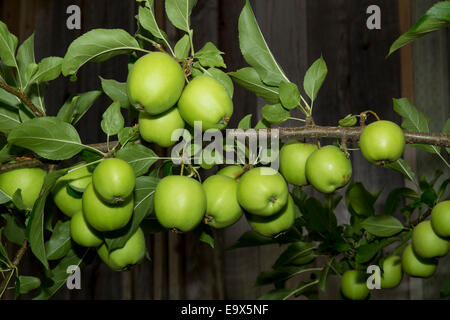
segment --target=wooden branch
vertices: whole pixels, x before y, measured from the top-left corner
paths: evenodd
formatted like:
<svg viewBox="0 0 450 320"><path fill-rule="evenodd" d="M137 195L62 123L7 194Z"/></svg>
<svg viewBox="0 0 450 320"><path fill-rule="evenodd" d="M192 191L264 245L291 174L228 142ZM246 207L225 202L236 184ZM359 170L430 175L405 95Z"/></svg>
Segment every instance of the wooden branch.
<svg viewBox="0 0 450 320"><path fill-rule="evenodd" d="M44 164L39 160L37 159L32 159L30 160L20 161L18 162L5 164L0 166L0 173L20 168L31 168L41 166Z"/></svg>
<svg viewBox="0 0 450 320"><path fill-rule="evenodd" d="M18 91L15 89L2 82L0 82L0 88L1 88L14 95L17 97L34 112L35 115L39 117L43 117L43 115L41 111L32 103L30 99L23 94L22 92Z"/></svg>

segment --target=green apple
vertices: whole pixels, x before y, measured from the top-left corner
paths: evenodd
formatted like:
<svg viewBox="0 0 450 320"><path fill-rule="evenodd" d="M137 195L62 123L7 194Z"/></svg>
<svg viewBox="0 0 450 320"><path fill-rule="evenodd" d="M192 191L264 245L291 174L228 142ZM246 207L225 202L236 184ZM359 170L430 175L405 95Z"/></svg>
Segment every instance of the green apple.
<svg viewBox="0 0 450 320"><path fill-rule="evenodd" d="M229 177L236 180L237 179L238 179L243 175L245 171L243 167L240 165L231 165L223 168L217 172L217 175L221 175Z"/></svg>
<svg viewBox="0 0 450 320"><path fill-rule="evenodd" d="M229 95L218 80L206 75L196 77L186 86L178 102L178 106L181 116L187 123L193 127L195 121L202 121L202 130L213 129L223 129L227 126L233 111L233 103Z"/></svg>
<svg viewBox="0 0 450 320"><path fill-rule="evenodd" d="M435 233L432 227L430 220L426 220L418 224L414 229L412 235L412 245L414 250L416 254L423 258L429 258L440 257L445 256L448 252L449 248L449 244L448 240L440 237Z"/></svg>
<svg viewBox="0 0 450 320"><path fill-rule="evenodd" d="M361 152L366 159L373 164L377 165L395 161L400 158L403 153L405 146L405 139L403 131L398 125L393 122L384 120L380 120L372 123L366 126L361 133L359 143Z"/></svg>
<svg viewBox="0 0 450 320"><path fill-rule="evenodd" d="M340 290L344 298L352 300L365 300L369 295L370 291L367 286L366 281L365 275L363 273L356 270L347 270L342 276L340 280Z"/></svg>
<svg viewBox="0 0 450 320"><path fill-rule="evenodd" d="M288 197L288 186L282 175L272 168L268 167L258 167L247 171L240 179L238 186L237 193L239 204L247 211L251 214L261 216L270 216L277 213L286 205Z"/></svg>
<svg viewBox="0 0 450 320"><path fill-rule="evenodd" d="M71 222L70 226L72 239L78 244L85 247L97 247L102 244L103 241L98 232L91 227L86 221L83 212L79 211L71 217Z"/></svg>
<svg viewBox="0 0 450 320"><path fill-rule="evenodd" d="M116 271L128 270L128 269L142 261L145 256L146 246L144 234L140 227L131 237L125 244L122 248L109 252L105 244L98 248L97 252L101 259L106 264L112 269Z"/></svg>
<svg viewBox="0 0 450 320"><path fill-rule="evenodd" d="M352 174L352 168L350 160L346 156L338 147L332 145L328 145L313 152L307 160L306 165L306 177L313 187L320 192L328 194L333 192L339 188L343 187L350 181Z"/></svg>
<svg viewBox="0 0 450 320"><path fill-rule="evenodd" d="M307 160L312 153L318 149L317 145L297 142L298 141L291 141L285 144L284 144L280 151L279 160L280 158L280 169L281 173L284 177L288 183L299 186L303 186L308 184L305 171L306 163Z"/></svg>
<svg viewBox="0 0 450 320"><path fill-rule="evenodd" d="M103 200L109 203L120 203L129 197L132 193L135 186L135 176L133 168L124 160L116 158L108 158L100 163L95 169L93 173L92 182L95 190L102 199Z"/></svg>
<svg viewBox="0 0 450 320"><path fill-rule="evenodd" d="M224 228L230 226L239 220L243 216L243 211L237 200L237 182L233 179L229 177L221 175L212 175L203 182L203 187L205 191L207 204L206 208L205 221L207 224L215 228Z"/></svg>
<svg viewBox="0 0 450 320"><path fill-rule="evenodd" d="M165 53L159 52L151 52L138 59L130 71L127 80L127 89L129 98L132 104L136 106L142 106L150 114L154 115L159 114L169 109L176 104L183 90L185 82L184 73L180 65L172 57Z"/></svg>
<svg viewBox="0 0 450 320"><path fill-rule="evenodd" d="M127 225L132 216L134 207L133 194L132 194L124 201L118 204L110 204L105 202L99 197L92 184L90 184L82 195L82 209L87 223L97 230L103 232L118 230Z"/></svg>
<svg viewBox="0 0 450 320"><path fill-rule="evenodd" d="M206 208L206 195L201 183L194 179L184 176L166 176L158 184L154 196L154 208L156 216L159 222L163 227L176 230L180 232L185 232L193 230L196 226L200 224L205 214Z"/></svg>
<svg viewBox="0 0 450 320"><path fill-rule="evenodd" d="M166 148L175 144L179 139L172 140L172 134L177 129L183 129L185 124L177 108L175 107L158 115L151 115L145 112L140 112L139 119L139 131L142 138L144 140L151 143L155 143L162 147Z"/></svg>
<svg viewBox="0 0 450 320"><path fill-rule="evenodd" d="M39 168L21 168L5 172L0 175L0 189L10 197L12 198L15 193L18 189L21 189L21 194L24 205L28 208L31 209L39 196L41 190L43 185L46 174L46 172Z"/></svg>
<svg viewBox="0 0 450 320"><path fill-rule="evenodd" d="M381 288L386 289L397 287L401 283L403 275L401 257L394 255L386 258L383 262L382 268L383 272L381 276Z"/></svg>
<svg viewBox="0 0 450 320"><path fill-rule="evenodd" d="M402 256L402 268L405 273L411 276L415 277L419 277L426 278L430 277L434 274L437 269L438 260L434 258L430 259L424 259L419 256L414 252L412 244L409 244L404 250Z"/></svg>
<svg viewBox="0 0 450 320"><path fill-rule="evenodd" d="M281 233L286 231L291 228L294 222L295 218L295 211L293 201L291 196L289 194L288 200L285 206L278 212L274 215L267 217L259 216L248 214L246 216L249 223L252 228L257 232L262 235L269 237L274 237Z"/></svg>
<svg viewBox="0 0 450 320"><path fill-rule="evenodd" d="M433 208L431 215L431 221L433 229L436 233L438 235L442 237L450 237L450 200L446 200L439 203Z"/></svg>

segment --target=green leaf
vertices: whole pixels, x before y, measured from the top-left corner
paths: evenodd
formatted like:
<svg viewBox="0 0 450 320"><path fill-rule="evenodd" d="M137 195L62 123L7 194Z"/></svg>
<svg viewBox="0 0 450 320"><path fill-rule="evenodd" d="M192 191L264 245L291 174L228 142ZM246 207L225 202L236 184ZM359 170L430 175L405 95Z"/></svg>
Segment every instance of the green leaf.
<svg viewBox="0 0 450 320"><path fill-rule="evenodd" d="M279 91L279 95L282 105L287 109L291 110L300 105L300 93L297 85L293 83L284 81L280 83Z"/></svg>
<svg viewBox="0 0 450 320"><path fill-rule="evenodd" d="M405 198L413 200L419 200L420 198L418 194L413 190L409 188L401 187L403 188L397 188L391 191L388 196L386 200L384 211L386 215L390 215L394 214L402 203L403 202L403 198Z"/></svg>
<svg viewBox="0 0 450 320"><path fill-rule="evenodd" d="M314 251L315 247L309 243L303 242L297 242L290 245L277 259L272 267L273 269L277 269L283 266L288 265L292 263L299 265L307 264L313 261L316 257Z"/></svg>
<svg viewBox="0 0 450 320"><path fill-rule="evenodd" d="M29 85L27 92L27 94L33 104L38 108L41 113L45 115L46 111L44 100L44 96L48 86L47 83L36 83ZM29 119L37 116L29 110L30 117L29 115ZM22 119L22 123L26 120Z"/></svg>
<svg viewBox="0 0 450 320"><path fill-rule="evenodd" d="M1 189L0 190L0 204L4 204L12 200L12 198Z"/></svg>
<svg viewBox="0 0 450 320"><path fill-rule="evenodd" d="M17 189L14 193L12 197L12 201L16 208L20 210L25 210L30 209L24 203L22 198L21 189Z"/></svg>
<svg viewBox="0 0 450 320"><path fill-rule="evenodd" d="M426 12L418 21L414 26L401 36L394 42L390 48L388 56L400 48L409 43L434 31L450 26L450 1L443 1L437 3Z"/></svg>
<svg viewBox="0 0 450 320"><path fill-rule="evenodd" d="M4 229L4 233L3 233L8 240L9 241L18 245L22 245L22 244L25 239L25 228L20 226L18 222L14 216L7 214L2 216L6 219L6 225Z"/></svg>
<svg viewBox="0 0 450 320"><path fill-rule="evenodd" d="M362 183L351 183L347 189L345 195L345 199L346 205L350 213L366 217L373 215L375 213L374 208L374 204L378 197L373 195L365 189Z"/></svg>
<svg viewBox="0 0 450 320"><path fill-rule="evenodd" d="M362 227L368 232L376 236L381 237L389 237L394 235L398 233L403 230L403 226L401 222L396 218L392 216L386 215L376 215L365 219L362 223Z"/></svg>
<svg viewBox="0 0 450 320"><path fill-rule="evenodd" d="M59 57L46 57L39 62L37 71L34 74L29 82L44 82L51 81L59 77L61 73L61 69L63 61L63 58Z"/></svg>
<svg viewBox="0 0 450 320"><path fill-rule="evenodd" d="M208 226L202 223L199 226L192 231L195 236L201 241L207 244L212 248L214 248L214 236L211 227Z"/></svg>
<svg viewBox="0 0 450 320"><path fill-rule="evenodd" d="M257 22L249 1L245 0L245 5L240 15L238 23L239 38L240 48L244 58L248 64L254 68L265 84L273 86L279 86L280 82L285 81L289 81L280 66L275 59L266 42Z"/></svg>
<svg viewBox="0 0 450 320"><path fill-rule="evenodd" d="M16 36L10 33L6 24L0 21L0 59L5 66L14 67L18 67L15 57L16 47L17 49L18 40Z"/></svg>
<svg viewBox="0 0 450 320"><path fill-rule="evenodd" d="M202 49L195 53L195 58L197 58L202 66L205 67L221 67L226 68L226 66L222 57L223 52L217 49L217 48L213 43L209 42L207 42Z"/></svg>
<svg viewBox="0 0 450 320"><path fill-rule="evenodd" d="M105 111L102 116L101 127L104 132L109 136L116 135L124 126L124 119L122 115L120 106L120 102L114 102Z"/></svg>
<svg viewBox="0 0 450 320"><path fill-rule="evenodd" d="M70 220L63 222L61 220L56 223L52 235L49 240L45 244L45 250L48 260L58 260L65 256L71 248L71 241Z"/></svg>
<svg viewBox="0 0 450 320"><path fill-rule="evenodd" d="M142 51L136 39L123 29L94 29L80 36L71 43L66 53L62 66L62 72L64 76L75 74L81 66L88 62L100 62L105 61L119 54L127 54L136 50Z"/></svg>
<svg viewBox="0 0 450 320"><path fill-rule="evenodd" d="M8 142L15 145L28 149L47 159L54 160L64 160L72 157L81 151L84 147L76 130L73 126L54 117L41 117L32 119L21 124L11 131L8 137Z"/></svg>
<svg viewBox="0 0 450 320"><path fill-rule="evenodd" d="M265 105L262 109L262 115L265 120L271 123L276 124L281 124L288 120L290 116L290 112L285 109L280 105L282 104L277 104L273 105Z"/></svg>
<svg viewBox="0 0 450 320"><path fill-rule="evenodd" d="M303 83L305 91L312 101L316 100L317 94L323 83L328 72L327 66L322 56L319 59L315 61L307 71L304 78L304 83Z"/></svg>
<svg viewBox="0 0 450 320"><path fill-rule="evenodd" d="M17 51L17 61L19 69L19 74L22 81L22 86L24 89L27 85L29 78L26 77L27 71L28 66L35 63L34 48L34 32L30 37L25 40L19 47Z"/></svg>
<svg viewBox="0 0 450 320"><path fill-rule="evenodd" d="M444 194L445 191L447 187L450 183L450 178L445 180L441 183L441 184L438 190L437 195L438 199L441 199Z"/></svg>
<svg viewBox="0 0 450 320"><path fill-rule="evenodd" d="M440 291L440 298L442 299L447 297L450 296L450 278L448 278L444 283Z"/></svg>
<svg viewBox="0 0 450 320"><path fill-rule="evenodd" d="M165 7L167 15L172 24L177 28L186 32L190 32L190 16L193 8L196 4L198 0L165 0Z"/></svg>
<svg viewBox="0 0 450 320"><path fill-rule="evenodd" d="M138 139L139 137L139 132L136 127L125 127L121 129L118 134L118 139L120 144L125 147L127 142L132 142Z"/></svg>
<svg viewBox="0 0 450 320"><path fill-rule="evenodd" d="M134 192L134 212L131 221L126 228L126 232L117 237L106 238L105 241L110 251L117 249L122 248L131 237L138 229L141 223L153 210L153 198L159 179L154 177L144 176L136 178L136 186Z"/></svg>
<svg viewBox="0 0 450 320"><path fill-rule="evenodd" d="M184 59L188 57L190 52L191 47L190 44L190 39L188 34L185 34L176 44L174 48L174 52L176 57L180 59Z"/></svg>
<svg viewBox="0 0 450 320"><path fill-rule="evenodd" d="M326 292L328 285L328 279L330 272L332 263L333 263L334 258L333 257L328 260L327 261L321 272L319 280L319 288L324 292Z"/></svg>
<svg viewBox="0 0 450 320"><path fill-rule="evenodd" d="M271 238L267 237L265 237L256 232L252 230L246 232L238 239L236 243L226 249L228 250L247 247L260 246L264 245L273 244L277 242Z"/></svg>
<svg viewBox="0 0 450 320"><path fill-rule="evenodd" d="M357 263L365 263L369 261L377 254L379 250L379 246L377 242L372 242L374 243L365 244L358 247L357 250L356 258L355 259Z"/></svg>
<svg viewBox="0 0 450 320"><path fill-rule="evenodd" d="M321 233L326 232L333 232L337 225L336 217L334 213L323 206L320 201L314 198L310 198L306 201L304 206L300 206L300 209L306 222L306 225L309 230Z"/></svg>
<svg viewBox="0 0 450 320"><path fill-rule="evenodd" d="M429 207L432 208L436 205L438 198L438 197L435 190L432 188L428 188L430 189L426 189L421 195L421 196L420 200Z"/></svg>
<svg viewBox="0 0 450 320"><path fill-rule="evenodd" d="M0 103L0 132L7 133L8 133L15 128L21 124L21 122L17 110L4 104Z"/></svg>
<svg viewBox="0 0 450 320"><path fill-rule="evenodd" d="M292 295L295 290L296 289L287 289L284 288L280 289L274 289L257 299L260 300L284 300L290 296Z"/></svg>
<svg viewBox="0 0 450 320"><path fill-rule="evenodd" d="M357 116L350 114L344 118L338 121L339 125L339 126L344 127L350 127L354 126L357 122Z"/></svg>
<svg viewBox="0 0 450 320"><path fill-rule="evenodd" d="M411 181L414 181L415 177L415 175L407 161L403 159L398 159L397 161L385 164L384 167L385 168L397 171L403 174L404 177Z"/></svg>
<svg viewBox="0 0 450 320"><path fill-rule="evenodd" d="M59 110L57 114L57 118L63 121L68 123L72 123L73 118L75 111L76 103L79 98L79 96L74 95L76 96L70 96Z"/></svg>
<svg viewBox="0 0 450 320"><path fill-rule="evenodd" d="M267 85L262 82L258 74L254 68L246 67L239 70L235 72L230 72L228 73L236 83L248 90L272 103L279 103L279 92L277 87L272 87Z"/></svg>
<svg viewBox="0 0 450 320"><path fill-rule="evenodd" d="M40 279L36 277L30 276L19 276L20 288L19 290L20 294L25 294L31 291L40 287L41 283Z"/></svg>
<svg viewBox="0 0 450 320"><path fill-rule="evenodd" d="M153 164L159 159L156 153L152 150L142 145L130 145L120 150L116 153L116 157L126 161L132 166L137 177L145 174Z"/></svg>
<svg viewBox="0 0 450 320"><path fill-rule="evenodd" d="M50 193L57 180L67 172L67 168L49 173L45 178L41 193L41 194L35 203L28 222L27 227L26 234L30 244L31 250L37 259L43 264L46 269L49 269L44 242L44 209L47 197Z"/></svg>
<svg viewBox="0 0 450 320"><path fill-rule="evenodd" d="M84 115L94 103L101 94L103 92L99 90L95 90L93 91L86 92L84 93L79 95L79 98L77 99L73 116L72 124L76 124Z"/></svg>
<svg viewBox="0 0 450 320"><path fill-rule="evenodd" d="M251 127L251 121L253 114L249 114L247 115L241 119L238 125L238 128L241 129L250 129Z"/></svg>
<svg viewBox="0 0 450 320"><path fill-rule="evenodd" d="M228 75L224 72L218 69L214 68L208 68L205 73L209 75L219 81L232 99L234 92L234 86L232 81L229 75Z"/></svg>
<svg viewBox="0 0 450 320"><path fill-rule="evenodd" d="M154 0L148 0L146 4L146 8L139 7L138 18L140 25L158 39L160 39L163 41L167 48L171 48L166 33L158 27L154 11Z"/></svg>
<svg viewBox="0 0 450 320"><path fill-rule="evenodd" d="M286 280L297 274L306 268L305 266L290 266L286 267L281 267L275 270L263 271L258 275L254 286L262 286L270 284L275 283L281 282Z"/></svg>

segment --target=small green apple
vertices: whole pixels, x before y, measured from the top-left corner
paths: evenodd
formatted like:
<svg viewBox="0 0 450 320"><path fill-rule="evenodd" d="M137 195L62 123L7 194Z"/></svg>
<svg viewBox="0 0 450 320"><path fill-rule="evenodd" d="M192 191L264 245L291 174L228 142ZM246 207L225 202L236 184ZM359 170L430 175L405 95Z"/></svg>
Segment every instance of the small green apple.
<svg viewBox="0 0 450 320"><path fill-rule="evenodd" d="M159 52L151 52L138 59L130 70L127 80L127 89L129 98L132 104L136 106L142 106L150 114L154 115L159 114L169 109L176 104L183 90L185 82L184 73L180 65L172 57L165 53Z"/></svg>
<svg viewBox="0 0 450 320"><path fill-rule="evenodd" d="M383 272L381 276L381 288L386 289L397 287L401 283L403 275L401 257L394 255L386 258L383 262L382 268Z"/></svg>
<svg viewBox="0 0 450 320"><path fill-rule="evenodd" d="M282 175L272 168L268 167L257 167L246 172L240 179L238 186L237 193L239 204L247 211L251 214L261 216L270 216L275 214L281 210L287 203L289 193L287 184Z"/></svg>
<svg viewBox="0 0 450 320"><path fill-rule="evenodd" d="M243 216L243 211L237 200L237 182L231 178L221 175L212 175L203 182L203 187L205 191L207 203L205 217L205 222L209 225L215 228L224 228L230 226L239 220Z"/></svg>
<svg viewBox="0 0 450 320"><path fill-rule="evenodd" d="M190 126L194 127L194 121L202 121L202 130L213 129L223 129L227 126L233 111L233 103L229 95L219 81L207 75L202 75L194 78L185 88L178 102L178 106L181 116Z"/></svg>
<svg viewBox="0 0 450 320"><path fill-rule="evenodd" d="M21 189L21 194L24 205L28 208L31 209L39 196L46 175L45 171L39 168L20 168L9 171L0 174L0 189L9 196L12 197L18 189Z"/></svg>
<svg viewBox="0 0 450 320"><path fill-rule="evenodd" d="M403 131L398 125L393 122L384 120L380 120L372 123L366 126L361 133L359 143L361 152L366 159L373 164L377 165L395 161L400 158L403 153L405 146L405 139Z"/></svg>
<svg viewBox="0 0 450 320"><path fill-rule="evenodd" d="M439 203L433 208L431 215L431 220L432 226L437 235L444 237L450 237L450 200L446 200Z"/></svg>
<svg viewBox="0 0 450 320"><path fill-rule="evenodd" d="M71 236L74 241L78 244L85 247L97 247L102 244L103 240L102 239L96 230L89 226L85 219L82 210L72 216L70 227L71 229Z"/></svg>
<svg viewBox="0 0 450 320"><path fill-rule="evenodd" d="M320 192L328 194L333 192L338 189L343 187L350 181L352 174L352 168L350 160L346 156L338 147L332 145L328 145L313 152L307 160L306 165L306 177L313 187Z"/></svg>
<svg viewBox="0 0 450 320"><path fill-rule="evenodd" d="M92 182L95 190L102 199L103 200L109 203L120 203L129 197L132 193L135 186L135 176L133 168L124 160L116 158L108 158L100 163L95 169L93 173Z"/></svg>
<svg viewBox="0 0 450 320"><path fill-rule="evenodd" d="M118 204L110 204L103 201L102 200L94 189L93 184L90 184L82 195L82 209L87 223L97 230L103 232L118 230L127 225L132 216L134 207L133 194L132 194L124 201Z"/></svg>
<svg viewBox="0 0 450 320"><path fill-rule="evenodd" d="M404 250L402 256L402 268L405 273L411 276L416 277L428 278L432 276L437 269L438 260L434 258L430 259L424 259L419 256L414 252L412 244L409 244Z"/></svg>
<svg viewBox="0 0 450 320"><path fill-rule="evenodd" d="M217 172L217 175L221 175L229 177L236 180L237 179L238 179L243 175L245 171L243 167L240 165L231 165L223 168Z"/></svg>
<svg viewBox="0 0 450 320"><path fill-rule="evenodd" d="M343 296L348 299L353 300L365 300L369 295L370 291L367 286L366 281L365 275L363 273L356 270L347 270L342 276L340 280L340 290Z"/></svg>
<svg viewBox="0 0 450 320"><path fill-rule="evenodd" d="M286 204L280 211L275 214L268 217L264 216L259 216L248 214L246 216L249 223L252 228L257 232L262 235L269 237L274 237L281 233L285 232L291 228L295 220L295 211L292 197L289 194L288 199Z"/></svg>
<svg viewBox="0 0 450 320"><path fill-rule="evenodd" d="M142 138L144 140L151 143L155 143L162 147L166 148L175 144L179 139L172 140L172 135L176 129L183 129L185 124L177 108L175 107L158 115L151 115L144 112L140 112L139 119L139 131Z"/></svg>
<svg viewBox="0 0 450 320"><path fill-rule="evenodd" d="M429 258L440 257L445 256L448 252L449 248L449 244L448 240L440 237L435 233L432 227L430 220L426 220L418 224L414 229L412 235L412 245L414 250L416 254L423 258Z"/></svg>
<svg viewBox="0 0 450 320"><path fill-rule="evenodd" d="M312 153L318 149L317 145L297 142L298 141L291 141L285 144L284 144L280 151L279 160L280 158L280 169L281 173L288 182L294 185L301 186L307 185L308 183L305 172L306 162L309 157Z"/></svg>
<svg viewBox="0 0 450 320"><path fill-rule="evenodd" d="M154 208L156 216L159 222L163 227L176 230L182 232L192 231L196 226L200 224L205 214L206 208L206 195L201 183L194 179L184 176L165 176L158 184L154 196Z"/></svg>

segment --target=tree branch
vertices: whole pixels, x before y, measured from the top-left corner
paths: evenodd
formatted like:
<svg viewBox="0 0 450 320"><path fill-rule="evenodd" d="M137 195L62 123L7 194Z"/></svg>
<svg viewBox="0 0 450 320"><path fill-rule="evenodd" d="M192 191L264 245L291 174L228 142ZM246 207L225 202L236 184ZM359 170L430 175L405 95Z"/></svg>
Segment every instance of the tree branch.
<svg viewBox="0 0 450 320"><path fill-rule="evenodd" d="M1 88L14 95L17 97L26 105L33 111L36 116L41 117L43 116L42 112L31 102L31 100L26 97L22 92L18 91L15 89L2 82L0 82L0 88Z"/></svg>
<svg viewBox="0 0 450 320"><path fill-rule="evenodd" d="M14 163L10 163L6 164L0 166L0 173L1 173L15 169L22 168L30 168L37 167L43 165L41 161L37 159L30 159L32 160L27 160Z"/></svg>

